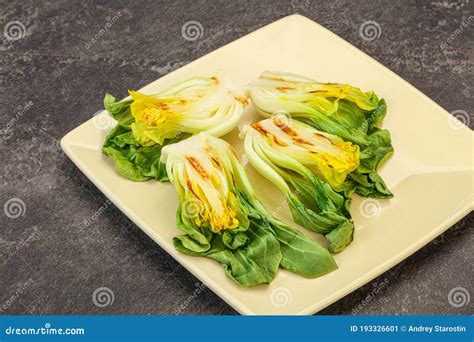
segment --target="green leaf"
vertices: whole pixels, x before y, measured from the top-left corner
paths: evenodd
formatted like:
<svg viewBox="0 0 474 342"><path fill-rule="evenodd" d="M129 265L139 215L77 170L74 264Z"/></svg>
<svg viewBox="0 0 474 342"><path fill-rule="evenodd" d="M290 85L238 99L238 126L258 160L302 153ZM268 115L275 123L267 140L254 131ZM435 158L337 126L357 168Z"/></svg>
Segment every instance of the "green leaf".
<svg viewBox="0 0 474 342"><path fill-rule="evenodd" d="M143 176L138 168L124 155L126 155L125 151L117 149L113 147L104 147L103 152L113 159L115 163L114 165L117 172L123 176L131 180L139 182L148 180L150 177Z"/></svg>
<svg viewBox="0 0 474 342"><path fill-rule="evenodd" d="M309 208L300 200L294 196L289 196L287 199L291 213L295 222L308 229L317 233L325 234L328 233L339 226L343 222L349 221L349 218L346 217L341 213L330 211L323 211L317 212Z"/></svg>
<svg viewBox="0 0 474 342"><path fill-rule="evenodd" d="M119 174L133 181L145 181L153 178L160 181L168 181L165 165L160 162L160 156L161 146L157 145L149 147L143 147L125 144L121 147L115 143L104 145L103 152L115 162L115 168Z"/></svg>
<svg viewBox="0 0 474 342"><path fill-rule="evenodd" d="M132 99L125 99L120 101L110 94L106 94L103 101L105 109L118 121L123 124L125 123L130 124L133 120L130 110L130 106L133 101Z"/></svg>
<svg viewBox="0 0 474 342"><path fill-rule="evenodd" d="M166 173L166 166L160 162L161 152L162 146L157 144L150 146L141 146L133 135L129 125L119 122L110 132L105 139L103 147L103 152L114 160L115 164L115 168L119 174L131 180L140 182L152 179L164 182L169 180ZM167 139L164 145L174 142ZM177 136L176 140L182 139L182 136Z"/></svg>
<svg viewBox="0 0 474 342"><path fill-rule="evenodd" d="M364 174L357 172L353 172L349 177L351 178L344 185L344 189L349 196L353 191L364 197L368 197L384 199L392 198L393 196L392 192L388 189L383 180L377 172L372 172Z"/></svg>
<svg viewBox="0 0 474 342"><path fill-rule="evenodd" d="M335 253L341 252L343 250L353 241L354 227L353 223L348 221L344 221L346 222L341 223L338 227L334 229L329 233L324 235L329 244L328 247L328 251Z"/></svg>
<svg viewBox="0 0 474 342"><path fill-rule="evenodd" d="M289 227L283 223L277 220L271 220L271 226L280 244L281 250L283 257L281 263L282 267L290 271L308 278L313 278L321 276L331 272L337 269L337 265L329 252L325 249L315 243L315 242L299 231Z"/></svg>
<svg viewBox="0 0 474 342"><path fill-rule="evenodd" d="M269 283L275 278L279 266L282 259L279 242L268 227L258 226L252 220L248 232L249 243L245 246L235 250L225 249L208 254L209 257L223 264L228 276L240 285L245 286L253 286L258 284Z"/></svg>
<svg viewBox="0 0 474 342"><path fill-rule="evenodd" d="M358 88L343 84L321 83L302 76L279 72L267 71L249 86L248 93L259 112L267 117L280 110L288 112L291 117L306 123L319 130L339 136L344 139L359 145L361 153L360 164L355 177L360 178L359 174L367 174L366 181L372 181L376 178L376 182L366 186L356 182L351 185L345 184L342 189L347 194L351 191L356 191L359 195L384 198L392 196L381 178L372 176L393 153L389 131L377 128L387 113L387 105L384 99L380 99L372 92L363 92Z"/></svg>
<svg viewBox="0 0 474 342"><path fill-rule="evenodd" d="M230 145L220 139L202 133L176 144L166 146L163 152L163 157L167 164L167 170L179 195L180 203L177 214L177 225L185 234L177 236L173 239L174 246L179 251L187 255L209 257L223 264L228 276L241 286L249 286L272 282L279 266L308 278L314 278L335 270L337 266L328 251L318 245L302 233L289 227L272 216L256 197L246 174ZM212 225L210 220L214 217L206 198L203 199L195 193L203 194L199 184L205 183L206 195L225 189L228 193L227 199L218 205L228 204L228 213L233 209L232 220L218 222L237 222L238 226L224 226ZM184 205L191 200L198 207L202 207L204 211L192 217L185 216ZM199 173L188 174L184 165L190 166L200 164ZM215 178L201 177L211 173L210 167ZM194 162L189 164L188 156L194 156ZM211 226L220 228L211 231Z"/></svg>
<svg viewBox="0 0 474 342"><path fill-rule="evenodd" d="M206 256L219 262L224 265L227 275L241 286L252 286L264 283L269 283L273 280L282 259L282 255L280 251L280 244L268 226L256 224L260 223L251 219L249 229L244 232L239 232L240 240L242 236L246 236L239 242L245 242L238 247L240 248L229 249L223 241L223 234L213 234L209 241L202 239L202 244L197 243L189 234L175 237L173 241L175 248L181 252L194 256ZM188 231L196 238L200 233ZM201 234L200 240L205 236Z"/></svg>
<svg viewBox="0 0 474 342"><path fill-rule="evenodd" d="M345 127L350 131L359 129L363 131L363 132L367 132L369 126L363 126L366 122L366 117L363 110L358 107L356 103L345 100L339 100L337 110L334 114L328 116L332 119L332 120Z"/></svg>

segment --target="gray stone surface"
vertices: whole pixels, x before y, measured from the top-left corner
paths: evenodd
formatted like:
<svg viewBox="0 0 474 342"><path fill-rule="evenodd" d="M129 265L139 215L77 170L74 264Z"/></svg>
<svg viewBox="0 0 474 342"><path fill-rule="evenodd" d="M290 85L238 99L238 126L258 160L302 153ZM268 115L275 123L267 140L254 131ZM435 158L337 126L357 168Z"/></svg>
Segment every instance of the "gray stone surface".
<svg viewBox="0 0 474 342"><path fill-rule="evenodd" d="M474 68L473 22L463 25L473 13L473 5L467 1L270 1L184 1L170 2L148 1L12 1L0 0L0 28L5 30L0 46L0 55L1 195L2 205L12 198L21 198L26 208L22 216L15 219L0 214L0 314L172 314L195 293L198 281L145 235L102 195L60 150L57 140L101 108L101 98L106 91L125 97L126 90L139 88L167 73L233 40L289 14L300 13L320 23L378 60L450 111L459 110L463 119L472 127L474 88L472 80ZM465 314L473 312L473 302L458 308L449 304L447 297L451 288L462 287L474 295L473 273L474 217L472 213L446 233L374 281L323 310L321 314ZM206 288L187 304L181 314L236 314L231 308ZM181 34L182 25L189 20L199 21L204 29L202 37L194 41L186 41ZM381 27L380 37L372 41L364 41L359 34L359 25L368 20L375 20ZM93 304L92 293L99 287L109 287L115 296L112 305L100 307ZM99 211L100 215L88 226L84 222ZM364 301L377 287L382 288L373 298ZM97 42L90 40L98 34Z"/></svg>

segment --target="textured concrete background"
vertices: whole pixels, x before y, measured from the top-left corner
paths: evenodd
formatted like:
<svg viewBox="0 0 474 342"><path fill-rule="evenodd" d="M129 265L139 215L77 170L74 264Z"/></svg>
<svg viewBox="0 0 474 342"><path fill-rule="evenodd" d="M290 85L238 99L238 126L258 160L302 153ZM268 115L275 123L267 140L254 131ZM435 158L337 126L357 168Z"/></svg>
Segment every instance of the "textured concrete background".
<svg viewBox="0 0 474 342"><path fill-rule="evenodd" d="M104 92L125 96L127 89L136 89L217 48L288 14L299 13L313 19L380 61L472 127L474 88L473 4L466 1L267 1L181 1L170 3L154 1L12 1L0 0L0 24L3 34L0 50L1 205L13 198L19 198L19 212L0 213L0 313L13 314L172 314L182 305L182 314L236 314L231 308L209 290L197 291L195 278L157 246L102 195L63 154L58 145L58 139L99 110ZM454 287L464 287L464 294L474 294L473 273L474 217L472 213L446 233L382 276L322 311L323 314L465 314L473 312L474 299L459 308L449 304L448 294ZM181 32L183 25L192 20L199 22L203 29L202 36L193 42L184 39ZM363 39L359 32L360 25L369 20L376 21L380 28L380 37L371 41ZM93 301L93 291L106 286L113 292L114 302L104 307Z"/></svg>

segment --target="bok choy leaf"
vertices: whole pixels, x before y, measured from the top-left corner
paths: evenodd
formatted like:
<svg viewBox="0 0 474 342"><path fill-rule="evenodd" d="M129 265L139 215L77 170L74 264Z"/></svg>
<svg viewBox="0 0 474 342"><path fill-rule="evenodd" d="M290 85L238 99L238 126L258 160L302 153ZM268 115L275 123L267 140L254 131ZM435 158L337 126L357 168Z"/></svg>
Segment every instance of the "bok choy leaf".
<svg viewBox="0 0 474 342"><path fill-rule="evenodd" d="M340 252L353 240L353 225L349 211L350 198L340 194L333 189L343 190L347 176L359 167L359 147L336 136L316 130L310 126L295 120L284 121L277 117L273 117L247 126L243 130L245 152L250 163L264 176L278 187L286 197L289 207L295 221L305 227L318 233L324 234L329 243L329 252Z"/></svg>
<svg viewBox="0 0 474 342"><path fill-rule="evenodd" d="M344 189L349 196L354 191L366 197L389 198L393 196L378 173L378 169L393 153L389 131L377 127L385 117L387 106L383 99L379 99L374 92L364 92L357 88L346 84L334 83L320 83L305 77L287 73L266 71L248 87L247 92L258 112L265 117L271 117L275 112L284 111L292 117L304 122L321 131L338 136L347 141L352 142L360 147L360 161L359 166L355 171L350 173Z"/></svg>
<svg viewBox="0 0 474 342"><path fill-rule="evenodd" d="M196 77L188 79L154 95L146 95L130 90L130 98L119 101L111 95L107 94L104 99L105 109L119 122L107 137L103 146L103 151L115 161L115 167L120 174L134 181L144 181L152 178L163 181L167 180L165 169L159 160L162 146L179 141L199 132L204 131L215 136L220 136L230 132L237 124L248 101L245 97L230 89L225 80L215 77Z"/></svg>
<svg viewBox="0 0 474 342"><path fill-rule="evenodd" d="M314 278L330 272L337 268L334 260L327 250L318 245L302 233L288 226L271 215L257 198L246 174L233 148L226 142L207 133L201 133L180 142L164 146L161 152L161 161L166 164L167 175L175 187L178 195L177 226L184 234L175 237L173 241L176 249L188 255L209 257L223 264L228 276L243 287L272 282L279 266L308 278Z"/></svg>

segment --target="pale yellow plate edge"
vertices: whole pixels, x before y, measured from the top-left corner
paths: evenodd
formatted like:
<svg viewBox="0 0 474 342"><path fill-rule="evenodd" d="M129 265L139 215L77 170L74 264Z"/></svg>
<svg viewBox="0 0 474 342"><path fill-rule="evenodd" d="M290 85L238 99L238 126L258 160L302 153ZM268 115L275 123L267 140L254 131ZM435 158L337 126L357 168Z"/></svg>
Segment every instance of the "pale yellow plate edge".
<svg viewBox="0 0 474 342"><path fill-rule="evenodd" d="M191 263L183 262L178 252L169 245L156 233L136 215L132 212L114 195L98 182L71 150L70 146L74 143L69 141L73 132L93 119L90 119L65 135L60 142L61 148L71 160L86 176L102 192L129 218L171 256L221 298L241 314L254 315L255 313L244 305L233 298L229 298L221 291L221 287L217 284L205 273L194 267ZM474 209L474 203L471 202L440 224L428 234L382 264L340 290L325 298L325 300L314 304L295 314L300 315L314 314L319 311L362 286L402 261L430 242L468 214ZM443 108L412 85L374 59L340 37L310 19L298 14L294 14L278 20L219 48L178 69L185 70L205 58L209 58L220 50L236 43L260 31L269 29L275 24L291 20L303 20L308 21L331 34L336 39L344 43L349 48L379 67L385 72L402 81L419 95L444 111L449 115ZM165 80L171 73L160 78L160 80ZM466 127L467 131L472 131Z"/></svg>

